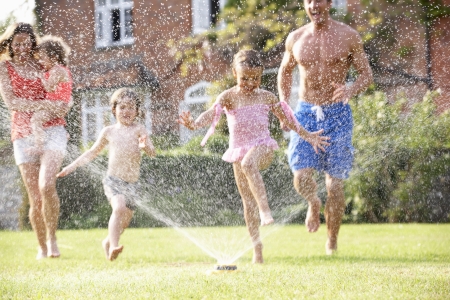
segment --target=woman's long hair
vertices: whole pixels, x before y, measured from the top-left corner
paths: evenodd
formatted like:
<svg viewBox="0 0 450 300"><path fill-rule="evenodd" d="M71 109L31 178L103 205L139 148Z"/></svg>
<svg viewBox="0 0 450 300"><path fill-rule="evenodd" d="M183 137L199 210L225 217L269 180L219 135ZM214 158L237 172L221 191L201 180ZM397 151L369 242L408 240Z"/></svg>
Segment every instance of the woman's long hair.
<svg viewBox="0 0 450 300"><path fill-rule="evenodd" d="M36 51L37 43L37 37L31 25L27 23L16 23L10 25L3 34L0 38L0 57L5 56L8 50L8 56L13 59L14 55L12 48L12 42L15 36L19 34L25 33L29 35L32 44L31 51L31 55Z"/></svg>

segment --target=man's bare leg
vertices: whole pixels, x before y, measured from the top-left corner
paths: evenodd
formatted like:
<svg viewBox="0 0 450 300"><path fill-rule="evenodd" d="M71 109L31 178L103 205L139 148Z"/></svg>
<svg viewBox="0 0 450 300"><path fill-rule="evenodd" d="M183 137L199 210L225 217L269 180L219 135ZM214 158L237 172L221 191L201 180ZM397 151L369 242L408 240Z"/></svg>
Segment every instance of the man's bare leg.
<svg viewBox="0 0 450 300"><path fill-rule="evenodd" d="M305 224L309 232L315 232L319 229L320 225L320 213L321 201L317 195L317 184L313 178L313 169L301 169L294 172L294 186L297 192L308 201L308 208L307 215L305 220Z"/></svg>
<svg viewBox="0 0 450 300"><path fill-rule="evenodd" d="M109 254L108 259L112 261L112 260L116 259L123 249L123 246L119 246L119 240L120 236L123 232L128 226L131 220L133 215L133 211L126 207L126 203L124 195L118 195L111 198L111 205L113 210L109 221L108 230L109 250Z"/></svg>
<svg viewBox="0 0 450 300"><path fill-rule="evenodd" d="M248 231L250 235L253 246L253 256L252 263L263 263L262 244L259 233L259 227L258 206L255 198L254 198L249 186L247 179L241 168L240 163L234 163L233 168L236 182L238 189L243 202L244 216Z"/></svg>
<svg viewBox="0 0 450 300"><path fill-rule="evenodd" d="M337 240L342 218L345 210L344 184L342 179L337 179L330 176L326 173L326 186L328 194L327 200L325 208L325 215L327 227L327 232L328 238L325 247L327 255L332 255L337 249Z"/></svg>
<svg viewBox="0 0 450 300"><path fill-rule="evenodd" d="M42 201L40 197L38 182L39 174L39 164L26 163L19 165L19 167L24 184L26 188L30 205L29 216L30 222L38 240L39 246L38 255L37 253L36 259L41 259L47 257L46 230L42 208Z"/></svg>
<svg viewBox="0 0 450 300"><path fill-rule="evenodd" d="M60 256L60 252L57 245L56 232L58 224L60 209L60 202L56 188L56 175L59 171L63 160L63 152L45 150L41 158L41 164L39 176L39 188L41 197L43 201L43 210L46 228L47 230L47 238L48 256L55 258Z"/></svg>

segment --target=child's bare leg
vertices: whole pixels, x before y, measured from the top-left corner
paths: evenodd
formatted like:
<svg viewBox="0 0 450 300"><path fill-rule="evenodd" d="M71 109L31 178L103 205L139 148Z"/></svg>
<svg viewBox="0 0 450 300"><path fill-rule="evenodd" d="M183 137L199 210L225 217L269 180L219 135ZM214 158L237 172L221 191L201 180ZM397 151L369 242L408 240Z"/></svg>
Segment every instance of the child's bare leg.
<svg viewBox="0 0 450 300"><path fill-rule="evenodd" d="M30 222L38 240L39 246L38 255L37 253L36 259L41 259L47 257L46 232L46 228L42 211L42 201L40 197L39 189L38 184L39 168L39 164L24 163L19 166L23 181L27 191L28 197L30 203L29 216Z"/></svg>
<svg viewBox="0 0 450 300"><path fill-rule="evenodd" d="M268 202L266 190L260 170L267 168L271 164L273 157L273 150L272 150L266 146L256 146L248 152L241 162L241 168L246 177L248 184L248 186L257 202L259 208L261 223L261 225L268 225L274 222Z"/></svg>
<svg viewBox="0 0 450 300"><path fill-rule="evenodd" d="M260 239L259 231L259 227L258 210L257 203L249 187L246 176L242 171L241 167L239 163L234 163L233 166L234 173L237 186L243 202L244 214L245 221L254 247L253 250L253 263L263 263L262 247L262 243Z"/></svg>
<svg viewBox="0 0 450 300"><path fill-rule="evenodd" d="M321 202L317 195L317 185L313 177L313 169L302 169L294 172L294 186L297 192L302 196L308 201L308 208L307 215L305 220L305 224L309 232L316 232L320 225L320 212Z"/></svg>
<svg viewBox="0 0 450 300"><path fill-rule="evenodd" d="M41 157L41 164L39 178L39 188L41 197L43 201L43 206L44 218L47 231L47 238L48 256L53 257L59 257L60 253L57 245L56 236L56 232L58 224L60 208L60 201L56 189L56 175L60 168L63 160L63 152L46 150Z"/></svg>
<svg viewBox="0 0 450 300"><path fill-rule="evenodd" d="M116 259L123 249L123 246L119 246L119 240L121 235L125 228L127 228L131 220L133 215L133 211L126 207L126 203L124 195L117 195L111 198L112 213L109 222L108 228L109 250L109 255L108 259L112 261L112 260Z"/></svg>
<svg viewBox="0 0 450 300"><path fill-rule="evenodd" d="M106 258L107 259L109 259L109 251L110 247L109 236L107 236L102 242L102 246L104 250Z"/></svg>
<svg viewBox="0 0 450 300"><path fill-rule="evenodd" d="M343 180L334 178L326 174L326 184L328 196L325 208L325 214L327 229L328 238L325 246L327 255L332 255L337 249L337 240L342 218L345 210L345 204L344 187Z"/></svg>

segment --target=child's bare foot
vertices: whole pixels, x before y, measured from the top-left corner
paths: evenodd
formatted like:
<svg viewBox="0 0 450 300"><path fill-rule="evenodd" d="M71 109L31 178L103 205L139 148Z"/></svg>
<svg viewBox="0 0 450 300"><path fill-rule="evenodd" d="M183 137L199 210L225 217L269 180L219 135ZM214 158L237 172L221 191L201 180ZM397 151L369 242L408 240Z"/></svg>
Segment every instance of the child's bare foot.
<svg viewBox="0 0 450 300"><path fill-rule="evenodd" d="M261 264L265 261L263 261L262 248L263 248L262 244L259 244L255 246L253 252L253 258L252 263L257 264Z"/></svg>
<svg viewBox="0 0 450 300"><path fill-rule="evenodd" d="M266 212L261 212L260 214L261 226L265 226L274 223L274 220L272 216L270 211Z"/></svg>
<svg viewBox="0 0 450 300"><path fill-rule="evenodd" d="M105 252L106 259L109 259L109 252L110 246L109 239L108 237L106 238L102 241L102 246Z"/></svg>
<svg viewBox="0 0 450 300"><path fill-rule="evenodd" d="M326 254L327 255L332 255L337 252L337 241L336 239L328 238L328 239L325 246Z"/></svg>
<svg viewBox="0 0 450 300"><path fill-rule="evenodd" d="M316 201L308 203L308 209L305 221L305 224L309 232L315 232L319 229L320 223L320 211L321 203L320 199L317 199Z"/></svg>
<svg viewBox="0 0 450 300"><path fill-rule="evenodd" d="M123 246L117 246L119 247L111 248L110 247L109 256L109 260L111 261L115 260L122 251L123 250Z"/></svg>
<svg viewBox="0 0 450 300"><path fill-rule="evenodd" d="M40 248L39 247L38 252L36 256L36 260L40 260L46 258L47 258L47 249L44 249Z"/></svg>
<svg viewBox="0 0 450 300"><path fill-rule="evenodd" d="M50 257L55 258L60 257L60 254L59 249L57 245L56 240L53 241L49 240L47 242L47 255Z"/></svg>

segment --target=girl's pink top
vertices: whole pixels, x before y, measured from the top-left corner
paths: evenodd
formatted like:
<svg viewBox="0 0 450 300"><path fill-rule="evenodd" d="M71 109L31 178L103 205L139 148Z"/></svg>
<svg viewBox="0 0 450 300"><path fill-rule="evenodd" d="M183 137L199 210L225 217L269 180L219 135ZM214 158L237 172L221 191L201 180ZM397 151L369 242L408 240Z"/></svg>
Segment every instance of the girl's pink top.
<svg viewBox="0 0 450 300"><path fill-rule="evenodd" d="M272 139L268 128L269 122L268 114L272 105L264 104L259 104L246 106L231 110L224 110L220 104L215 104L215 113L213 123L202 141L201 145L204 146L210 135L212 135L223 110L227 116L227 120L230 134L229 144L229 148L224 154L222 159L228 162L232 162L241 161L249 150L256 146L265 145L273 149L278 149L278 145L276 141Z"/></svg>
<svg viewBox="0 0 450 300"><path fill-rule="evenodd" d="M10 62L6 61L7 68L10 79L13 92L16 97L23 98L36 101L45 99L45 91L41 81L39 78L33 79L29 79L21 77L16 71ZM30 120L32 116L33 112L13 111L11 115L11 137L12 141L21 138L25 137L31 134L32 132Z"/></svg>
<svg viewBox="0 0 450 300"><path fill-rule="evenodd" d="M57 86L55 90L51 92L47 92L46 97L47 100L60 101L62 101L66 103L69 103L71 99L73 83L71 73L69 69L67 67L60 65L60 67L64 68L68 74L69 80L65 82L60 82ZM58 120L58 125L66 125L65 119L61 118L59 119ZM49 71L44 73L44 77L47 81L50 76L50 72ZM44 126L55 126L53 125L49 125L56 120L52 120L52 121L45 123Z"/></svg>

